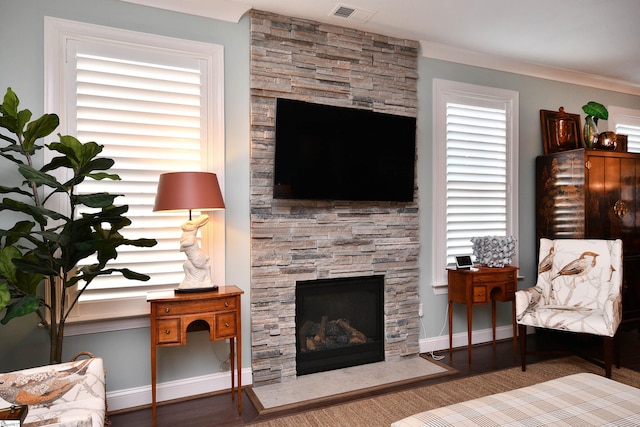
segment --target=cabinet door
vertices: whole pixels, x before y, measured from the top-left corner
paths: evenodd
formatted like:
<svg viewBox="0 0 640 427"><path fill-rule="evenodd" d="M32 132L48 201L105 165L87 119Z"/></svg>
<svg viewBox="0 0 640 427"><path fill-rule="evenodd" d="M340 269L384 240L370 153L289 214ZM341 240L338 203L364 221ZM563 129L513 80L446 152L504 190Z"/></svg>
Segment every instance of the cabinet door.
<svg viewBox="0 0 640 427"><path fill-rule="evenodd" d="M638 229L636 225L638 192L637 188L638 182L636 170L640 165L640 160L635 158L607 156L589 155L587 159L587 202L586 211L587 223L586 238L622 238L625 249L625 255L636 254L640 246L637 234Z"/></svg>
<svg viewBox="0 0 640 427"><path fill-rule="evenodd" d="M585 159L584 150L574 150L545 156L539 156L536 160L537 181L536 186L536 229L537 239L544 237L552 239L561 238L584 238L585 228Z"/></svg>

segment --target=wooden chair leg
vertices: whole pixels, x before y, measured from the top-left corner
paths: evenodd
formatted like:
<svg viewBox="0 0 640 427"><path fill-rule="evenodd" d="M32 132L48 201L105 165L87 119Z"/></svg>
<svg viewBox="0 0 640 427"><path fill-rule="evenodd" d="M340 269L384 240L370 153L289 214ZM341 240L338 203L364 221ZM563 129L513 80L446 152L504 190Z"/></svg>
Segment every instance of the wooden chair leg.
<svg viewBox="0 0 640 427"><path fill-rule="evenodd" d="M617 369L621 368L620 367L620 353L619 349L620 343L618 332L617 331L613 338L613 340L614 362Z"/></svg>
<svg viewBox="0 0 640 427"><path fill-rule="evenodd" d="M604 356L605 372L605 376L610 379L611 378L612 370L613 352L614 354L613 345L614 338L606 336L603 340L604 342Z"/></svg>
<svg viewBox="0 0 640 427"><path fill-rule="evenodd" d="M526 325L518 324L518 332L520 343L520 349L521 367L523 372L527 371L526 370Z"/></svg>

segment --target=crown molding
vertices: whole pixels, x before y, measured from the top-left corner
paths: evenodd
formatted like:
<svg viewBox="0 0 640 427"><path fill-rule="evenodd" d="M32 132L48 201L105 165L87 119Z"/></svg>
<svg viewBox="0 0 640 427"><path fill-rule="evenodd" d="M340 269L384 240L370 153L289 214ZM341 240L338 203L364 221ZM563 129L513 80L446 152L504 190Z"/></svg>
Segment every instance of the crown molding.
<svg viewBox="0 0 640 427"><path fill-rule="evenodd" d="M218 0L183 0L179 1L171 0L120 0L125 2L162 9L221 20L229 22L238 23L244 14L251 9L251 6L236 1Z"/></svg>
<svg viewBox="0 0 640 427"><path fill-rule="evenodd" d="M501 71L514 73L533 77L586 86L590 87L640 96L640 85L634 83L576 71L552 67L510 59L502 56L492 55L477 52L453 47L437 43L425 41L419 41L420 45L422 56L429 58L447 61Z"/></svg>

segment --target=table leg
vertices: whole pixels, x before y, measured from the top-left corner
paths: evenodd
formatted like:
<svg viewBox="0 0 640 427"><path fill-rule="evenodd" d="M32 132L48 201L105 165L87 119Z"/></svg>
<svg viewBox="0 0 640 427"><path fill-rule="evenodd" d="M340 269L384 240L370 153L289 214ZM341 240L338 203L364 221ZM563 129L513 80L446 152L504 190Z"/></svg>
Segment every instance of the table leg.
<svg viewBox="0 0 640 427"><path fill-rule="evenodd" d="M156 366L157 356L155 342L154 329L155 322L152 322L151 349L151 377L152 399L152 425L155 427L157 420L156 390L157 378Z"/></svg>
<svg viewBox="0 0 640 427"><path fill-rule="evenodd" d="M231 385L231 394L232 400L235 400L235 351L234 338L232 337L233 338L229 338L230 348L230 365Z"/></svg>
<svg viewBox="0 0 640 427"><path fill-rule="evenodd" d="M467 307L467 318L468 340L468 363L471 364L472 362L472 304L468 302Z"/></svg>
<svg viewBox="0 0 640 427"><path fill-rule="evenodd" d="M237 377L238 389L237 387L238 395L238 414L242 414L242 347L241 333L239 330L236 340L236 353L237 361L236 365ZM239 329L241 328L240 317L238 314L238 325Z"/></svg>
<svg viewBox="0 0 640 427"><path fill-rule="evenodd" d="M449 350L450 360L452 357L452 331L453 311L453 302L449 299L448 306L448 315L449 335Z"/></svg>
<svg viewBox="0 0 640 427"><path fill-rule="evenodd" d="M492 298L491 301L492 327L492 331L493 347L495 351L496 345L496 300Z"/></svg>
<svg viewBox="0 0 640 427"><path fill-rule="evenodd" d="M517 356L517 338L518 334L517 332L516 311L516 307L515 300L516 299L512 300L512 312L513 334L513 348L514 358L518 357Z"/></svg>

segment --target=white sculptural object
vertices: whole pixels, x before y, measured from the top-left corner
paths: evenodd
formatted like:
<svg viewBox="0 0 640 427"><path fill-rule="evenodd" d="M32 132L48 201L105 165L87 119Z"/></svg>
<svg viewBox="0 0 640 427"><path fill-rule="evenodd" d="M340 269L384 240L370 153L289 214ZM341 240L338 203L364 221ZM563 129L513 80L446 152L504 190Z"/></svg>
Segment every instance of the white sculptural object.
<svg viewBox="0 0 640 427"><path fill-rule="evenodd" d="M208 215L201 215L196 218L185 222L182 226L183 233L180 240L180 251L186 253L187 259L183 265L185 276L178 289L186 289L209 288L213 287L211 276L210 261L209 256L200 247L198 243L197 236L198 230L207 223L209 219Z"/></svg>

